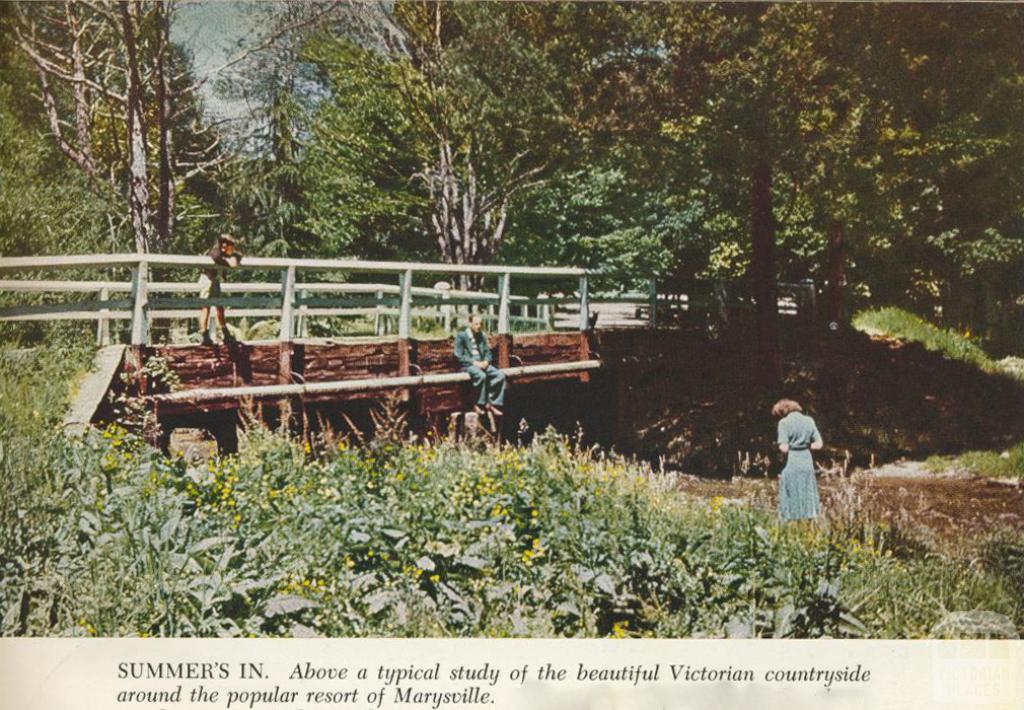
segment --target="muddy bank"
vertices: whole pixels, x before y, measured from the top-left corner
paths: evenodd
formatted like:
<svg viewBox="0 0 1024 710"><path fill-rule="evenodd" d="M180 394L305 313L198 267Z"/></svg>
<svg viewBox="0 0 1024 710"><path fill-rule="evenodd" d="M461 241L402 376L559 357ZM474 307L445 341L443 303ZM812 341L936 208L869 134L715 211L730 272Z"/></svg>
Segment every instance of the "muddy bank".
<svg viewBox="0 0 1024 710"><path fill-rule="evenodd" d="M937 474L918 475L919 467L911 466L899 473L890 468L860 471L847 476L820 476L818 480L824 517L834 521L868 520L887 523L895 528L912 528L941 542L950 543L968 542L1000 528L1008 528L1024 532L1024 486L970 476ZM717 481L688 475L680 480L679 488L683 493L721 504L752 504L773 510L776 506L778 485L777 478L748 477Z"/></svg>

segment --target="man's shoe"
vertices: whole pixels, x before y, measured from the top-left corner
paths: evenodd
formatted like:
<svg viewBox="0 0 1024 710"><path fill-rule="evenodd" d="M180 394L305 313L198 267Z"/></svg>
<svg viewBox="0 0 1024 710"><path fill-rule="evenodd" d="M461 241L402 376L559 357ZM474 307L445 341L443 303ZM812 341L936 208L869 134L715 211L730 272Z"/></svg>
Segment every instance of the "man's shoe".
<svg viewBox="0 0 1024 710"><path fill-rule="evenodd" d="M237 339L229 331L225 330L223 336L223 342L226 344L233 344L237 343Z"/></svg>
<svg viewBox="0 0 1024 710"><path fill-rule="evenodd" d="M202 339L201 345L207 347L211 347L215 345L214 341L213 341L208 332L203 334Z"/></svg>

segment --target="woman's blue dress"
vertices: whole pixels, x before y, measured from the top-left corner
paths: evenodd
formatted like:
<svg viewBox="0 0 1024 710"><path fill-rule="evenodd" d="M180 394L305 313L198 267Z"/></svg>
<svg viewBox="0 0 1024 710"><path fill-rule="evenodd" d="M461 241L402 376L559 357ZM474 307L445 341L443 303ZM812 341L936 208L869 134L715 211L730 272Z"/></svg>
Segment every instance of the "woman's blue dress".
<svg viewBox="0 0 1024 710"><path fill-rule="evenodd" d="M799 412L791 412L778 422L778 444L788 444L789 449L785 466L781 474L779 485L779 515L784 520L796 520L814 518L819 514L819 498L810 446L812 442L822 440L813 419Z"/></svg>

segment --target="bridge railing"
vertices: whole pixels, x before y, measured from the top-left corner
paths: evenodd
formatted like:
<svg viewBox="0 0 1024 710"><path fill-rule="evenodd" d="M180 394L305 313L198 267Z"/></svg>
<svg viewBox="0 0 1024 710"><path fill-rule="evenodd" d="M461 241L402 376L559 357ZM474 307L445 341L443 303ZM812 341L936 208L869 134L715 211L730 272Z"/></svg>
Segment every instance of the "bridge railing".
<svg viewBox="0 0 1024 710"><path fill-rule="evenodd" d="M152 320L194 318L202 306L223 306L230 317L267 317L280 319L279 339L288 341L307 335L309 318L328 316L371 316L376 335L391 333L401 339L410 337L414 318L433 318L448 332L456 316L474 308L490 320L497 335L511 334L513 325L537 330L574 328L583 331L590 329L592 304L623 304L633 309L631 325L654 325L657 295L652 281L647 293L619 292L612 296L591 296L588 280L595 274L583 269L564 267L484 266L332 259L289 259L246 257L236 269L258 271L281 270L279 282L224 282L219 297L198 298L199 287L195 280L155 281L150 278L153 269L198 271L219 268L208 257L196 256L118 254L0 258L0 275L38 274L70 269L103 270L126 268L132 272L129 281L0 279L0 291L7 293L85 294L90 298L67 298L55 303L13 305L0 308L0 321L97 320L97 340L109 343L111 321L130 321L132 345L149 344ZM465 275L498 279L496 291L459 290L443 282L430 287L413 286L413 278L424 274L449 277ZM299 276L315 273L391 275L398 283L367 283L298 281ZM540 291L534 286L534 295L512 295L512 284L521 280L553 282L563 288ZM646 307L650 315L637 319L640 308Z"/></svg>

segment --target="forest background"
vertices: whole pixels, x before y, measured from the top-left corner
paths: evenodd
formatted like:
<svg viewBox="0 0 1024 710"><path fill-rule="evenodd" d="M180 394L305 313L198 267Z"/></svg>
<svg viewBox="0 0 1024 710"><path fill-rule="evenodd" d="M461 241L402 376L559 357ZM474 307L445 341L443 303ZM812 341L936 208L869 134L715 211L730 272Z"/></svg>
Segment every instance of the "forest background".
<svg viewBox="0 0 1024 710"><path fill-rule="evenodd" d="M223 57L191 42L206 3L4 3L0 18L0 253L10 255L136 251L199 253L223 230L243 237L246 252L267 256L354 256L468 263L569 264L657 278L666 292L699 280L736 282L770 305L776 281L812 278L828 289L828 317L838 320L856 299L906 308L946 326L968 331L996 355L1020 350L1024 291L1024 123L1024 9L1014 5L475 3L227 3L216 14L237 24L224 27ZM760 316L761 353L770 362L777 340L774 309L765 307Z"/></svg>

